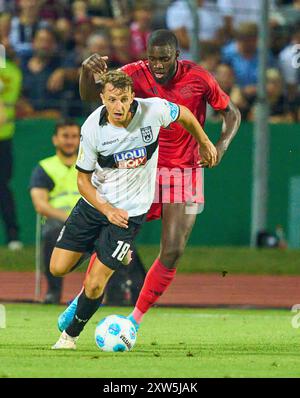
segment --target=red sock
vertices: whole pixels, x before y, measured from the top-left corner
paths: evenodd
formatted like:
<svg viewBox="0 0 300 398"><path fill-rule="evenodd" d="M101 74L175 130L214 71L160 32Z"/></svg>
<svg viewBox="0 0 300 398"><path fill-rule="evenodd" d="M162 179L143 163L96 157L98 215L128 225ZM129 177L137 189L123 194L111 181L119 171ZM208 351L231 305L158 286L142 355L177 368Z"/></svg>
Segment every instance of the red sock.
<svg viewBox="0 0 300 398"><path fill-rule="evenodd" d="M170 284L175 276L176 272L176 268L168 269L162 264L157 257L147 274L141 291L135 307L140 313L145 314L149 309L159 298L164 292ZM133 311L133 317L134 316L137 311ZM136 319L137 323L142 319ZM138 318L142 318L139 315Z"/></svg>
<svg viewBox="0 0 300 398"><path fill-rule="evenodd" d="M84 289L84 284L86 279L92 268L94 263L97 256L96 252L91 256L90 260L87 270L85 274L85 278L84 279L82 288L80 292L80 295Z"/></svg>
<svg viewBox="0 0 300 398"><path fill-rule="evenodd" d="M91 256L90 261L85 275L85 279L87 276L90 272L92 268L97 256L96 252Z"/></svg>

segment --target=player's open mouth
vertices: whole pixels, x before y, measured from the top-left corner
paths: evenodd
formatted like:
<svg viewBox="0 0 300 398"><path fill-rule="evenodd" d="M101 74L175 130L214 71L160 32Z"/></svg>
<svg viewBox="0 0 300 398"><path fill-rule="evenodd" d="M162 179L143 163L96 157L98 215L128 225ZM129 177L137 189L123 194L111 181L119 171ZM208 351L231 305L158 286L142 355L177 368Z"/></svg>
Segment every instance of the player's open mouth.
<svg viewBox="0 0 300 398"><path fill-rule="evenodd" d="M162 73L154 72L155 77L158 79L162 79L164 77L164 73Z"/></svg>
<svg viewBox="0 0 300 398"><path fill-rule="evenodd" d="M114 113L114 117L116 118L120 118L124 115L121 113Z"/></svg>

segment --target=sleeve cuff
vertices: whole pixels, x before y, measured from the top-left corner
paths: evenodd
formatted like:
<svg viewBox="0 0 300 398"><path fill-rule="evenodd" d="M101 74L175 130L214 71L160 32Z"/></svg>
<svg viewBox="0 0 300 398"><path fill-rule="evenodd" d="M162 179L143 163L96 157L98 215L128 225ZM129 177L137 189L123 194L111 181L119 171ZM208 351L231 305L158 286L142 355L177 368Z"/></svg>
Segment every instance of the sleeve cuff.
<svg viewBox="0 0 300 398"><path fill-rule="evenodd" d="M83 173L90 174L94 172L95 170L96 169L92 170L85 170L81 168L77 165L74 167L79 171Z"/></svg>
<svg viewBox="0 0 300 398"><path fill-rule="evenodd" d="M176 118L173 123L177 122L180 116L180 112L181 114L180 109L180 107L177 103L178 109L178 114Z"/></svg>

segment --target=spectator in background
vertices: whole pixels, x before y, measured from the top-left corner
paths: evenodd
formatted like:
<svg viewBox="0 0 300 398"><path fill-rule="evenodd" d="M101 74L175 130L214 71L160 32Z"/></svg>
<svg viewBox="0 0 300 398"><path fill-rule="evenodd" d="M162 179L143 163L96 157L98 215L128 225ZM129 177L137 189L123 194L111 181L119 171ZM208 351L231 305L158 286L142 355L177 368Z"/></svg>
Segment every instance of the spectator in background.
<svg viewBox="0 0 300 398"><path fill-rule="evenodd" d="M179 41L180 51L180 59L191 59L191 55L189 50L190 46L190 37L193 26L193 20L190 9L186 1L182 0L177 0L171 4L167 10L166 17L166 22L167 28L173 31ZM222 27L222 21L217 6L212 1L204 0L197 0L198 6L199 32L199 41L218 41L218 32Z"/></svg>
<svg viewBox="0 0 300 398"><path fill-rule="evenodd" d="M117 67L120 67L126 64L134 61L135 59L131 51L131 40L130 29L125 26L121 27L116 27L111 29L110 33L113 52L113 59Z"/></svg>
<svg viewBox="0 0 300 398"><path fill-rule="evenodd" d="M88 54L88 57L89 56L94 53L104 54L108 56L109 57L108 62L110 62L112 58L112 51L111 42L110 38L108 34L104 32L98 32L90 35L87 40L86 47L87 52L86 51L85 55ZM112 66L111 64L110 67Z"/></svg>
<svg viewBox="0 0 300 398"><path fill-rule="evenodd" d="M115 1L107 0L87 0L89 13L92 17L92 22L95 27L100 28L110 28L118 26L128 26L130 19L131 0L113 0Z"/></svg>
<svg viewBox="0 0 300 398"><path fill-rule="evenodd" d="M9 186L12 175L13 163L13 155L12 151L13 141L13 137L15 129L15 107L21 91L22 74L21 71L14 61L14 53L6 42L6 60L0 60L1 63L6 62L5 67L0 68L0 213L4 223L6 236L6 242L10 250L17 250L23 248L19 235L19 231L14 200L13 195Z"/></svg>
<svg viewBox="0 0 300 398"><path fill-rule="evenodd" d="M147 42L152 30L153 10L153 6L150 1L144 2L137 2L134 7L133 12L133 20L130 25L131 41L131 53L136 60L143 59L147 57L146 50L147 46Z"/></svg>
<svg viewBox="0 0 300 398"><path fill-rule="evenodd" d="M36 31L42 27L46 26L46 22L39 19L39 16L41 4L41 0L20 0L19 3L20 13L18 17L13 17L11 22L10 41L11 44L18 56L25 56L23 55L32 56L32 44Z"/></svg>
<svg viewBox="0 0 300 398"><path fill-rule="evenodd" d="M59 111L61 104L60 102L62 93L61 90L54 89L51 85L51 79L56 70L62 65L60 56L57 53L57 43L53 31L43 28L36 32L33 43L33 55L27 62L23 63L22 68L24 76L23 93L24 98L19 108L22 113L20 116L27 117L41 117L45 116L56 117L61 116Z"/></svg>
<svg viewBox="0 0 300 398"><path fill-rule="evenodd" d="M13 12L15 11L15 0L0 0L0 13Z"/></svg>
<svg viewBox="0 0 300 398"><path fill-rule="evenodd" d="M2 43L3 45L4 42L9 43L9 35L11 27L11 15L7 13L4 13L0 15L0 43Z"/></svg>
<svg viewBox="0 0 300 398"><path fill-rule="evenodd" d="M295 121L295 117L292 111L294 106L291 102L290 104L284 93L284 89L283 80L280 73L277 69L272 68L267 70L267 75L266 73L267 81L266 89L267 91L267 97L269 105L269 123L290 123ZM250 120L256 119L255 118L256 109L254 105L250 116Z"/></svg>
<svg viewBox="0 0 300 398"><path fill-rule="evenodd" d="M279 6L273 14L274 18L278 19L279 23L288 29L292 27L299 21L300 17L300 0L294 0L289 3L291 4L283 5L279 8Z"/></svg>
<svg viewBox="0 0 300 398"><path fill-rule="evenodd" d="M261 12L262 0L253 0L249 1L241 0L217 0L217 5L223 18L224 33L226 33L226 39L229 40L234 37L235 32L242 23L247 23L251 22L258 25ZM270 10L275 10L275 0L269 0Z"/></svg>
<svg viewBox="0 0 300 398"><path fill-rule="evenodd" d="M93 33L88 37L86 45L85 51L83 51L83 59L87 58L93 54L96 53L107 56L108 58L107 62L110 68L117 68L120 66L118 62L113 55L113 50L111 46L111 41L110 37L107 32L102 31L102 32ZM95 108L99 106L101 100L99 96L96 102L91 104L92 103L82 103L80 97L78 87L78 83L75 92L76 94L76 98L82 106L82 113L87 115L91 113ZM95 81L99 81L101 77L99 74L94 74Z"/></svg>
<svg viewBox="0 0 300 398"><path fill-rule="evenodd" d="M241 89L236 85L235 77L233 69L227 64L220 64L216 66L214 72L214 76L216 80L224 92L230 96L232 101L239 109L241 113L242 119L247 119L249 113L251 108L245 98L243 97ZM218 113L212 108L208 105L207 112L207 116L210 120L219 122L221 119Z"/></svg>
<svg viewBox="0 0 300 398"><path fill-rule="evenodd" d="M32 173L30 183L30 192L33 204L37 213L44 217L45 221L42 228L43 246L43 254L44 270L48 286L47 292L44 303L49 304L59 304L61 299L63 279L52 276L49 269L51 255L57 239L70 212L80 197L77 185L77 172L75 167L80 139L80 127L74 120L64 119L57 123L52 140L56 150L56 154L40 161Z"/></svg>
<svg viewBox="0 0 300 398"><path fill-rule="evenodd" d="M299 51L296 46L300 44L300 20L293 26L292 30L291 39L288 45L280 52L279 57L279 67L283 76L285 82L287 86L287 90L288 96L289 101L295 101L300 95L300 65L296 68L293 61L300 63ZM298 52L298 57L296 60L296 55Z"/></svg>
<svg viewBox="0 0 300 398"><path fill-rule="evenodd" d="M98 32L91 35L89 37L87 41L87 47L86 49L84 58L87 58L93 54L96 53L107 56L108 57L107 64L109 68L115 68L119 67L119 66L118 62L115 62L113 55L113 50L110 43L111 43L110 36L107 34L103 32L102 33ZM100 77L95 75L95 79L99 81ZM99 100L100 102L100 97Z"/></svg>
<svg viewBox="0 0 300 398"><path fill-rule="evenodd" d="M152 30L164 29L168 28L166 26L166 11L170 4L170 0L162 0L164 1L158 0L152 0L153 6L153 13Z"/></svg>
<svg viewBox="0 0 300 398"><path fill-rule="evenodd" d="M249 22L241 23L236 32L236 40L222 48L222 62L230 65L233 69L236 79L236 81L242 90L243 95L247 100L251 102L255 99L256 93L256 87L258 75L258 64L257 41L258 30L256 24ZM270 52L269 53L268 66L271 67L275 66L275 61Z"/></svg>
<svg viewBox="0 0 300 398"><path fill-rule="evenodd" d="M289 40L289 33L287 29L283 26L278 24L273 24L275 25L270 26L269 35L269 44L270 42L269 48L275 58L277 59L279 54L286 45L288 44Z"/></svg>
<svg viewBox="0 0 300 398"><path fill-rule="evenodd" d="M110 0L85 0L86 3L88 8L88 14L91 16L95 16L112 17L111 2Z"/></svg>
<svg viewBox="0 0 300 398"><path fill-rule="evenodd" d="M88 12L87 4L85 1L81 0L77 0L73 2L72 7L72 18L73 22L80 22L89 19Z"/></svg>
<svg viewBox="0 0 300 398"><path fill-rule="evenodd" d="M61 57L61 65L56 68L49 78L47 86L52 93L60 94L61 98L61 112L65 115L74 117L82 114L82 103L80 99L78 90L79 72L80 66L86 52L87 40L93 30L93 27L89 19L83 19L80 21L76 22L73 28L73 48L64 55L64 52L60 53ZM69 26L65 24L65 38L67 38L66 33L66 27Z"/></svg>
<svg viewBox="0 0 300 398"><path fill-rule="evenodd" d="M73 34L74 35L72 22L69 19L65 18L60 18L55 22L54 29L58 43L58 49L59 53L64 55L64 57L68 56L69 53L74 49L75 43L73 38Z"/></svg>
<svg viewBox="0 0 300 398"><path fill-rule="evenodd" d="M216 68L215 73L215 77L220 86L226 94L230 96L232 101L239 109L241 113L242 119L247 119L251 106L243 95L241 90L237 84L236 84L234 72L232 68L228 65L224 64L219 64Z"/></svg>
<svg viewBox="0 0 300 398"><path fill-rule="evenodd" d="M219 45L215 43L204 43L201 45L200 54L200 65L205 69L211 73L214 74L216 70L218 64L220 63L221 59L221 49Z"/></svg>
<svg viewBox="0 0 300 398"><path fill-rule="evenodd" d="M75 35L74 33L75 45L74 50L67 56L63 62L61 67L56 70L50 78L50 85L54 79L55 87L56 88L64 89L63 96L65 106L64 107L64 114L73 117L84 114L91 111L90 104L85 107L80 98L78 89L79 73L82 61L91 54L95 53L104 54L109 57L109 64L112 68L120 66L113 59L109 35L104 31L96 33L92 33L92 25L86 21L80 21L75 27Z"/></svg>
<svg viewBox="0 0 300 398"><path fill-rule="evenodd" d="M63 18L70 17L70 11L68 10L67 3L69 1L63 0L41 0L42 4L41 5L40 14L40 18L46 21L53 27L55 23L55 21L59 18Z"/></svg>
<svg viewBox="0 0 300 398"><path fill-rule="evenodd" d="M71 67L80 67L81 63L84 58L84 54L86 50L87 42L88 38L93 32L93 27L89 19L85 19L77 22L73 26L73 34L74 46L71 52L69 53L64 62L66 66Z"/></svg>

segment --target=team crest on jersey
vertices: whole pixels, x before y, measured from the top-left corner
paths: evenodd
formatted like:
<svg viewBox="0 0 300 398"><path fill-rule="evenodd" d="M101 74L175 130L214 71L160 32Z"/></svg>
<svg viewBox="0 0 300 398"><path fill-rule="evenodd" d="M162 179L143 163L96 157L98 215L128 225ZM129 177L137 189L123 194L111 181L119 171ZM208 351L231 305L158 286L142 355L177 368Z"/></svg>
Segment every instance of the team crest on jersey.
<svg viewBox="0 0 300 398"><path fill-rule="evenodd" d="M130 169L139 167L143 165L147 162L147 152L145 147L141 147L135 149L124 151L114 154L114 157L117 168L122 169Z"/></svg>
<svg viewBox="0 0 300 398"><path fill-rule="evenodd" d="M140 129L141 131L142 137L144 142L147 143L151 142L153 139L153 135L152 131L151 126L147 126L149 127L144 127Z"/></svg>

